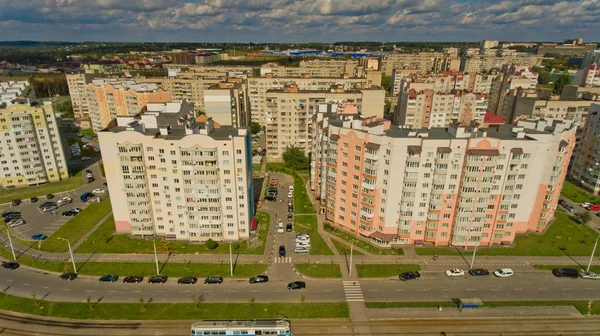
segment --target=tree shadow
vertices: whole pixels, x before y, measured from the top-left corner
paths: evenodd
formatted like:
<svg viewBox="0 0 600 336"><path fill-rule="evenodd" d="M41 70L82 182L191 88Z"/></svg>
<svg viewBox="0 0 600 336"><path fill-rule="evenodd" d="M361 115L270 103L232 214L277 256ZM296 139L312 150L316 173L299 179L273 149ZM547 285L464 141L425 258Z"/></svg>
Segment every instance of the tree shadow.
<svg viewBox="0 0 600 336"><path fill-rule="evenodd" d="M458 246L453 247L455 248L457 252L463 260L467 266L467 268L470 268L470 264L466 257L465 256L461 251Z"/></svg>
<svg viewBox="0 0 600 336"><path fill-rule="evenodd" d="M234 261L233 262L233 273L235 274L236 267L238 262L239 256L240 255L239 251L237 252L236 252Z"/></svg>
<svg viewBox="0 0 600 336"><path fill-rule="evenodd" d="M95 251L94 249L94 253L93 251L88 258L78 267L79 271L84 268L84 267L91 259L96 253L97 249Z"/></svg>
<svg viewBox="0 0 600 336"><path fill-rule="evenodd" d="M167 258L160 268L160 269L159 273L163 273L161 272L165 269L164 268L173 254L172 252L169 252Z"/></svg>
<svg viewBox="0 0 600 336"><path fill-rule="evenodd" d="M100 297L93 303L92 308L93 309L100 303L101 303L104 297L105 296L102 296Z"/></svg>

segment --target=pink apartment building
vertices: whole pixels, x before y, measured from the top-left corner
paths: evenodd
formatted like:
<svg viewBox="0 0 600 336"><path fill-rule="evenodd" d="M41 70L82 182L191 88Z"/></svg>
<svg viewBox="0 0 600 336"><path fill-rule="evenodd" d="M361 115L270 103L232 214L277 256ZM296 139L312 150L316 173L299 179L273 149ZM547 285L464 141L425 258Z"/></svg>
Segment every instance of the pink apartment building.
<svg viewBox="0 0 600 336"><path fill-rule="evenodd" d="M376 118L360 119L337 115L317 115L314 121L311 187L320 203L320 210L334 226L356 235L371 238L372 242L381 246L408 244L430 244L438 246L489 246L493 244L512 244L517 234L543 231L552 220L574 145L576 127L569 122L537 119L519 121L517 125L504 125L481 129L454 124L447 128L411 129Z"/></svg>

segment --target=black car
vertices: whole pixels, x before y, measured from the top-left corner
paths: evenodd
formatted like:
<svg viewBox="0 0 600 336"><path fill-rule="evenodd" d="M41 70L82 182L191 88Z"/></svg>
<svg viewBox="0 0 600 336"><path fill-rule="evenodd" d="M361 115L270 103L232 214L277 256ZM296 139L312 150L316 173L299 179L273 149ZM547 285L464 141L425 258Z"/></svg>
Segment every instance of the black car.
<svg viewBox="0 0 600 336"><path fill-rule="evenodd" d="M264 275L257 275L259 276L252 277L249 279L249 283L253 284L254 283L265 283L269 281L269 280L268 276Z"/></svg>
<svg viewBox="0 0 600 336"><path fill-rule="evenodd" d="M88 179L88 183L91 183L95 181L95 178L91 177L89 178Z"/></svg>
<svg viewBox="0 0 600 336"><path fill-rule="evenodd" d="M209 277L204 280L204 284L221 284L223 281L223 279L224 278L215 276L216 277Z"/></svg>
<svg viewBox="0 0 600 336"><path fill-rule="evenodd" d="M72 210L69 210L64 212L63 211L62 216L74 216L79 212L76 212Z"/></svg>
<svg viewBox="0 0 600 336"><path fill-rule="evenodd" d="M293 214L288 214L287 216L287 220L290 221L294 220L293 219Z"/></svg>
<svg viewBox="0 0 600 336"><path fill-rule="evenodd" d="M63 280L71 281L77 278L78 275L75 273L70 272L68 273L64 273L59 276L60 279Z"/></svg>
<svg viewBox="0 0 600 336"><path fill-rule="evenodd" d="M1 267L7 269L12 270L16 269L20 267L20 264L16 262L12 261L3 261Z"/></svg>
<svg viewBox="0 0 600 336"><path fill-rule="evenodd" d="M148 283L159 283L163 284L163 283L167 282L168 278L167 276L161 275L156 275L149 278Z"/></svg>
<svg viewBox="0 0 600 336"><path fill-rule="evenodd" d="M571 212L572 212L576 209L574 207L568 204L563 205L564 208Z"/></svg>
<svg viewBox="0 0 600 336"><path fill-rule="evenodd" d="M293 212L294 210L293 206L288 206L288 212Z"/></svg>
<svg viewBox="0 0 600 336"><path fill-rule="evenodd" d="M417 279L420 277L420 273L417 271L408 271L410 272L405 272L399 275L399 279L403 281Z"/></svg>
<svg viewBox="0 0 600 336"><path fill-rule="evenodd" d="M271 201L275 201L277 200L276 195L270 194L268 194L265 198L266 200Z"/></svg>
<svg viewBox="0 0 600 336"><path fill-rule="evenodd" d="M48 199L53 199L55 196L52 194L48 194L46 195L46 199L50 200Z"/></svg>
<svg viewBox="0 0 600 336"><path fill-rule="evenodd" d="M30 200L31 203L34 203L38 201L39 200L38 197L31 197Z"/></svg>
<svg viewBox="0 0 600 336"><path fill-rule="evenodd" d="M12 206L16 206L20 205L22 201L19 199L16 199L12 200L11 204Z"/></svg>
<svg viewBox="0 0 600 336"><path fill-rule="evenodd" d="M92 170L88 169L86 169L86 173L92 174Z"/></svg>
<svg viewBox="0 0 600 336"><path fill-rule="evenodd" d="M116 282L118 280L119 276L115 275L105 275L99 278L99 282Z"/></svg>
<svg viewBox="0 0 600 336"><path fill-rule="evenodd" d="M563 206L568 203L563 199L559 199L558 203L559 205Z"/></svg>
<svg viewBox="0 0 600 336"><path fill-rule="evenodd" d="M486 269L480 268L476 268L478 269L471 269L467 272L471 275L474 276L485 276L489 275L489 271Z"/></svg>
<svg viewBox="0 0 600 336"><path fill-rule="evenodd" d="M15 215L13 214L20 215L21 215L21 212L15 211L6 210L2 212L2 217L5 217L9 215Z"/></svg>
<svg viewBox="0 0 600 336"><path fill-rule="evenodd" d="M281 257L285 257L286 255L286 251L285 246L281 245L279 248L279 256Z"/></svg>
<svg viewBox="0 0 600 336"><path fill-rule="evenodd" d="M301 289L305 289L306 287L306 286L305 282L301 281L296 281L288 284L287 288L288 290Z"/></svg>
<svg viewBox="0 0 600 336"><path fill-rule="evenodd" d="M22 217L23 216L19 213L20 214L9 214L3 217L4 221L6 222L10 221L14 219L21 219Z"/></svg>
<svg viewBox="0 0 600 336"><path fill-rule="evenodd" d="M178 279L178 284L193 284L197 283L198 279L197 277L183 277Z"/></svg>
<svg viewBox="0 0 600 336"><path fill-rule="evenodd" d="M141 276L128 276L124 278L123 282L126 283L138 283L142 282L144 278Z"/></svg>
<svg viewBox="0 0 600 336"><path fill-rule="evenodd" d="M42 208L53 206L57 206L57 203L56 202L52 202L46 201L48 202L45 202L39 205L40 210Z"/></svg>
<svg viewBox="0 0 600 336"><path fill-rule="evenodd" d="M553 269L552 273L557 277L566 277L577 278L579 277L579 273L577 269L571 268L561 268L557 269Z"/></svg>
<svg viewBox="0 0 600 336"><path fill-rule="evenodd" d="M293 231L292 230L292 223L287 223L286 227L286 231L289 232Z"/></svg>

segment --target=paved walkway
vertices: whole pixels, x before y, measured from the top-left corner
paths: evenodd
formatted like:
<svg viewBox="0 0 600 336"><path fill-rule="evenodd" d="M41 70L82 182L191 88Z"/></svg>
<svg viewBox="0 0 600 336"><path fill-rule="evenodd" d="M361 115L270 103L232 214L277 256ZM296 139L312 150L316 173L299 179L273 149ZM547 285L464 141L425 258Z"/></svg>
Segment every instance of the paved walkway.
<svg viewBox="0 0 600 336"><path fill-rule="evenodd" d="M373 308L367 309L371 320L375 320L397 318L404 318L408 319L428 317L433 318L467 318L471 317L475 318L492 317L530 317L553 316L583 316L574 306L540 307L509 307L485 308L485 305L477 309L465 309L461 311L457 308L443 308L441 312L436 308Z"/></svg>

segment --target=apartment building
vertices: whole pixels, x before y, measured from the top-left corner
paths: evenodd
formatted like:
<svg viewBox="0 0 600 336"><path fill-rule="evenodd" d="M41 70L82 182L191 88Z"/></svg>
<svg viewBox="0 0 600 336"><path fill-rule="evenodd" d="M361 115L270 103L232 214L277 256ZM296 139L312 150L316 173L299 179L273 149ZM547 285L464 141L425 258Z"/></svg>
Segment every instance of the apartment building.
<svg viewBox="0 0 600 336"><path fill-rule="evenodd" d="M39 101L21 100L8 106L0 104L0 184L1 188L30 186L59 181L69 177L66 158L58 124L54 112L51 101Z"/></svg>
<svg viewBox="0 0 600 336"><path fill-rule="evenodd" d="M250 133L246 129L223 126L217 128L212 120L202 116L195 118L193 105L186 102L178 103L148 104L146 111L135 117L119 117L106 129L98 133L117 233L123 233L135 236L157 236L169 239L193 242L204 242L209 239L216 241L236 241L249 238L250 224L254 214L252 179Z"/></svg>
<svg viewBox="0 0 600 336"><path fill-rule="evenodd" d="M194 104L197 110L204 110L204 91L210 87L226 79L226 75L221 76L220 72L218 76L208 78L202 77L189 78L179 77L183 73L178 73L178 77L160 78L136 78L134 79L136 83L154 83L160 87L163 90L170 93L173 102L179 102L186 101Z"/></svg>
<svg viewBox="0 0 600 336"><path fill-rule="evenodd" d="M589 87L591 86L582 87L575 85L565 85L561 94L560 99L565 100L585 99L586 100L600 100L599 95L600 97L600 86L596 87Z"/></svg>
<svg viewBox="0 0 600 336"><path fill-rule="evenodd" d="M521 67L509 67L494 77L489 92L490 95L489 100L488 111L501 115L509 120L511 115L504 116L502 112L506 103L505 100L511 100L515 95L517 88L522 88L528 90L535 90L537 85L538 78L538 74L529 70L529 68Z"/></svg>
<svg viewBox="0 0 600 336"><path fill-rule="evenodd" d="M86 73L76 73L74 74L66 74L66 77L73 109L75 119L81 122L81 127L85 129L91 128L91 124L89 112L90 110L87 94L86 86L90 83L92 79L96 77L95 75Z"/></svg>
<svg viewBox="0 0 600 336"><path fill-rule="evenodd" d="M386 54L381 57L381 70L385 75L392 76L394 69L404 69L415 70L422 73L426 73L433 70L448 71L459 70L460 63L458 60L447 54L438 52L426 52L428 53L406 54Z"/></svg>
<svg viewBox="0 0 600 336"><path fill-rule="evenodd" d="M413 89L417 91L429 89L442 93L449 93L456 90L463 90L471 92L489 94L494 76L490 74L470 74L457 71L450 71L448 72L442 72L422 74L417 74L413 73L401 80L398 89L398 94L402 91L409 91Z"/></svg>
<svg viewBox="0 0 600 336"><path fill-rule="evenodd" d="M4 82L0 82L0 105L2 104L11 105L13 101L20 97L26 90L29 85L29 81L8 81Z"/></svg>
<svg viewBox="0 0 600 336"><path fill-rule="evenodd" d="M586 68L578 69L575 76L574 83L576 85L583 86L600 87L600 65L596 64L593 64Z"/></svg>
<svg viewBox="0 0 600 336"><path fill-rule="evenodd" d="M600 67L600 49L593 49L595 50L591 50L587 51L584 57L581 68L588 68L593 65L599 65Z"/></svg>
<svg viewBox="0 0 600 336"><path fill-rule="evenodd" d="M461 64L460 70L465 72L472 73L488 72L493 69L502 69L503 66L509 64L525 66L530 68L534 66L540 66L542 61L542 56L541 56L518 53L513 56L487 56L481 55L463 58Z"/></svg>
<svg viewBox="0 0 600 336"><path fill-rule="evenodd" d="M170 93L158 88L157 84L149 83L142 83L138 84L133 81L122 81L115 79L95 79L86 86L86 92L89 108L89 114L91 119L93 131L97 132L107 126L112 119L121 116L132 116L138 114L143 107L152 102L171 102L171 97Z"/></svg>
<svg viewBox="0 0 600 336"><path fill-rule="evenodd" d="M348 120L344 118L329 117L318 123L320 129L315 132L312 168L319 177L314 177L311 185L316 199L320 200L320 211L334 226L357 236L369 238L372 243L382 246L409 244L430 244L438 246L490 246L494 244L511 245L518 234L543 231L553 218L575 140L575 127L571 123L546 120L521 121L517 126L504 125L485 129L452 125L448 128L408 129L375 118Z"/></svg>
<svg viewBox="0 0 600 336"><path fill-rule="evenodd" d="M481 43L481 49L490 49L499 46L499 41L497 40L482 40Z"/></svg>
<svg viewBox="0 0 600 336"><path fill-rule="evenodd" d="M508 122L520 118L536 117L557 119L562 120L568 120L580 126L583 126L589 110L590 105L595 102L591 100L578 99L574 100L562 100L557 96L546 94L539 94L535 97L524 95L520 95L516 97L514 110L511 116L508 111L503 111L509 118L503 116Z"/></svg>
<svg viewBox="0 0 600 336"><path fill-rule="evenodd" d="M590 106L590 110L587 117L580 140L576 149L573 155L572 166L570 173L570 177L581 185L582 188L595 195L600 195L600 107L600 103L595 103Z"/></svg>
<svg viewBox="0 0 600 336"><path fill-rule="evenodd" d="M479 94L463 91L457 91L453 93L445 93L439 92L429 89L418 91L411 89L410 90L401 92L398 98L398 107L395 112L394 117L394 122L399 124L417 128L440 127L445 127L456 121L462 124L469 124L472 122L483 123L487 111L488 99L488 94Z"/></svg>
<svg viewBox="0 0 600 336"><path fill-rule="evenodd" d="M280 160L287 147L292 146L299 148L307 153L311 150L312 117L318 110L320 104L351 104L356 106L356 113L366 116L383 116L385 100L385 91L380 88L346 90L342 85L335 86L327 90L300 90L297 85L289 85L280 90L268 90L266 94L266 143L267 155L270 160Z"/></svg>
<svg viewBox="0 0 600 336"><path fill-rule="evenodd" d="M577 56L585 56L588 51L594 50L599 46L596 44L577 44L579 43L572 44L564 43L566 44L547 43L543 43L534 48L536 54L542 56L548 55Z"/></svg>
<svg viewBox="0 0 600 336"><path fill-rule="evenodd" d="M287 85L296 85L299 90L310 90L317 91L328 90L335 85L343 85L345 90L368 88L370 87L369 81L365 78L306 78L292 77L284 78L262 77L258 78L254 77L248 79L248 94L250 102L251 112L251 118L253 122L257 122L262 125L265 125L267 121L266 114L266 94L267 90L281 90Z"/></svg>
<svg viewBox="0 0 600 336"><path fill-rule="evenodd" d="M221 125L237 127L250 127L251 117L250 119L249 101L247 93L246 84L240 81L236 82L223 82L214 85L204 91L204 102L205 106L204 110L208 116Z"/></svg>

